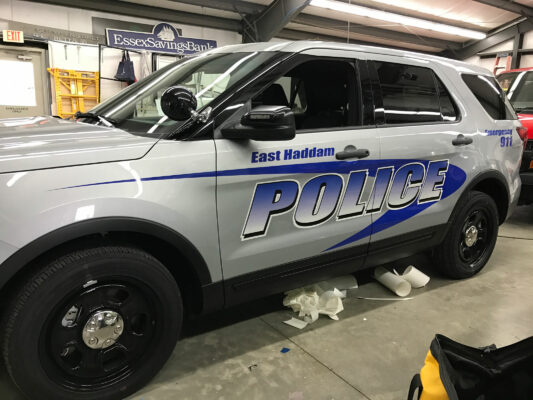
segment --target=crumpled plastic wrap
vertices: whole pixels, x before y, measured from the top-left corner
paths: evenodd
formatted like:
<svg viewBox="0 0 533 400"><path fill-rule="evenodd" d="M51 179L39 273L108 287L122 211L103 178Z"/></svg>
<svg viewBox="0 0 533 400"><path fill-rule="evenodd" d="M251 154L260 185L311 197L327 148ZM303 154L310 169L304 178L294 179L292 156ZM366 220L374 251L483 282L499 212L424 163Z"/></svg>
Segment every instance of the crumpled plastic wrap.
<svg viewBox="0 0 533 400"><path fill-rule="evenodd" d="M318 319L320 314L326 315L335 320L339 319L337 315L344 309L342 299L346 297L346 290L357 288L357 281L352 275L348 275L317 283L306 287L288 291L283 301L284 306L292 308L293 311L298 313L298 317L302 319L305 325L299 323L293 319L284 322L290 325L302 329L308 323L313 323Z"/></svg>

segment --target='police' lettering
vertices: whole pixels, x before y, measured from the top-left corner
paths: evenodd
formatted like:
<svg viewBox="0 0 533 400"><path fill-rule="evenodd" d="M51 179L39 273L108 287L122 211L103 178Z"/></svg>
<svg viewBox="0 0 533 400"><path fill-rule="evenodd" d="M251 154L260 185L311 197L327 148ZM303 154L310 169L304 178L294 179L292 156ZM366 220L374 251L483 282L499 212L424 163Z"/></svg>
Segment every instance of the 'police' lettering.
<svg viewBox="0 0 533 400"><path fill-rule="evenodd" d="M416 201L420 204L440 200L443 194L443 188L449 164L449 160L429 161L427 168L420 162L407 163L395 171L393 166L380 167L376 171L374 182L370 194L363 198L369 174L369 170L362 170L351 172L344 193L342 197L344 183L342 177L336 174L326 174L317 176L309 180L303 187L294 212L294 224L300 227L311 227L326 221L333 216L341 199L337 216L338 220L382 211L384 207L393 210L407 207ZM287 180L257 184L242 234L243 239L253 238L266 235L272 216L286 212L294 208L298 197L299 186L296 181ZM271 157L277 157L274 152Z"/></svg>
<svg viewBox="0 0 533 400"><path fill-rule="evenodd" d="M302 190L301 197L296 210L294 218L297 225L306 226L315 225L325 221L331 217L335 211L343 186L343 181L341 177L337 175L322 175L310 180L306 184Z"/></svg>
<svg viewBox="0 0 533 400"><path fill-rule="evenodd" d="M243 232L243 237L246 238L261 236L266 233L271 216L275 214L279 214L289 210L294 206L299 191L298 183L294 181L278 181L280 182L265 183L257 185L246 223Z"/></svg>
<svg viewBox="0 0 533 400"><path fill-rule="evenodd" d="M340 219L361 215L365 209L366 203L360 201L368 175L367 169L362 171L351 172L344 197L337 217Z"/></svg>
<svg viewBox="0 0 533 400"><path fill-rule="evenodd" d="M440 200L442 193L442 187L445 181L445 174L448 170L449 160L442 160L440 161L433 161L429 163L427 175L426 179L422 188L421 193L419 199L419 203L423 203L431 201L435 201Z"/></svg>
<svg viewBox="0 0 533 400"><path fill-rule="evenodd" d="M420 163L412 163L403 166L396 172L393 185L392 185L388 200L388 204L389 208L394 209L403 208L409 205L415 201L420 191L420 186L424 180L425 170L424 165Z"/></svg>
<svg viewBox="0 0 533 400"><path fill-rule="evenodd" d="M376 177L372 193L369 198L372 199L372 205L367 209L366 213L371 213L380 211L383 206L384 201L388 190L394 169L393 167L387 167L383 168L378 168Z"/></svg>

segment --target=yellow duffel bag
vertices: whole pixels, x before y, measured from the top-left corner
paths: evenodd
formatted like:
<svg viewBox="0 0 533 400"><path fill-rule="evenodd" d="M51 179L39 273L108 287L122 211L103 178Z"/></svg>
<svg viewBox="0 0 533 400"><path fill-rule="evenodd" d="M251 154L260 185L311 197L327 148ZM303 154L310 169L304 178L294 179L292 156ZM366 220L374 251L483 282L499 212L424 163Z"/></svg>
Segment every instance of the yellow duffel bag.
<svg viewBox="0 0 533 400"><path fill-rule="evenodd" d="M442 335L436 335L432 342L424 364L419 374L413 377L409 391L408 400L533 400L533 337L499 349L493 345L482 348L474 348L460 344Z"/></svg>

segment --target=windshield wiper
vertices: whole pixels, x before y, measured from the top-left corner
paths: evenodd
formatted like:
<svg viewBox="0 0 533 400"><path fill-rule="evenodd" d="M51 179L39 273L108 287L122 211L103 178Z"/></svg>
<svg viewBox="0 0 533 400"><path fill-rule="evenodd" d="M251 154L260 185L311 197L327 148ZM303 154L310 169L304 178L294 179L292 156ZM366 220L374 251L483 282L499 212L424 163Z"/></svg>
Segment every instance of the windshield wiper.
<svg viewBox="0 0 533 400"><path fill-rule="evenodd" d="M110 127L114 127L117 123L115 120L90 112L83 113L78 111L74 116L77 119L82 118L86 118L101 121L105 126Z"/></svg>

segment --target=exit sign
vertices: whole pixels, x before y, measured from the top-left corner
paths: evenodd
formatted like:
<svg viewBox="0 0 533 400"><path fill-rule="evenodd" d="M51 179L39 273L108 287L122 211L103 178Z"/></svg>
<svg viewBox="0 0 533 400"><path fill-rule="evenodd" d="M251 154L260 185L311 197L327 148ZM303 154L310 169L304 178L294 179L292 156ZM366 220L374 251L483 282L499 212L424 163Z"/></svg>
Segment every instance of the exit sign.
<svg viewBox="0 0 533 400"><path fill-rule="evenodd" d="M24 43L24 36L23 31L9 30L3 30L3 41L5 42Z"/></svg>

